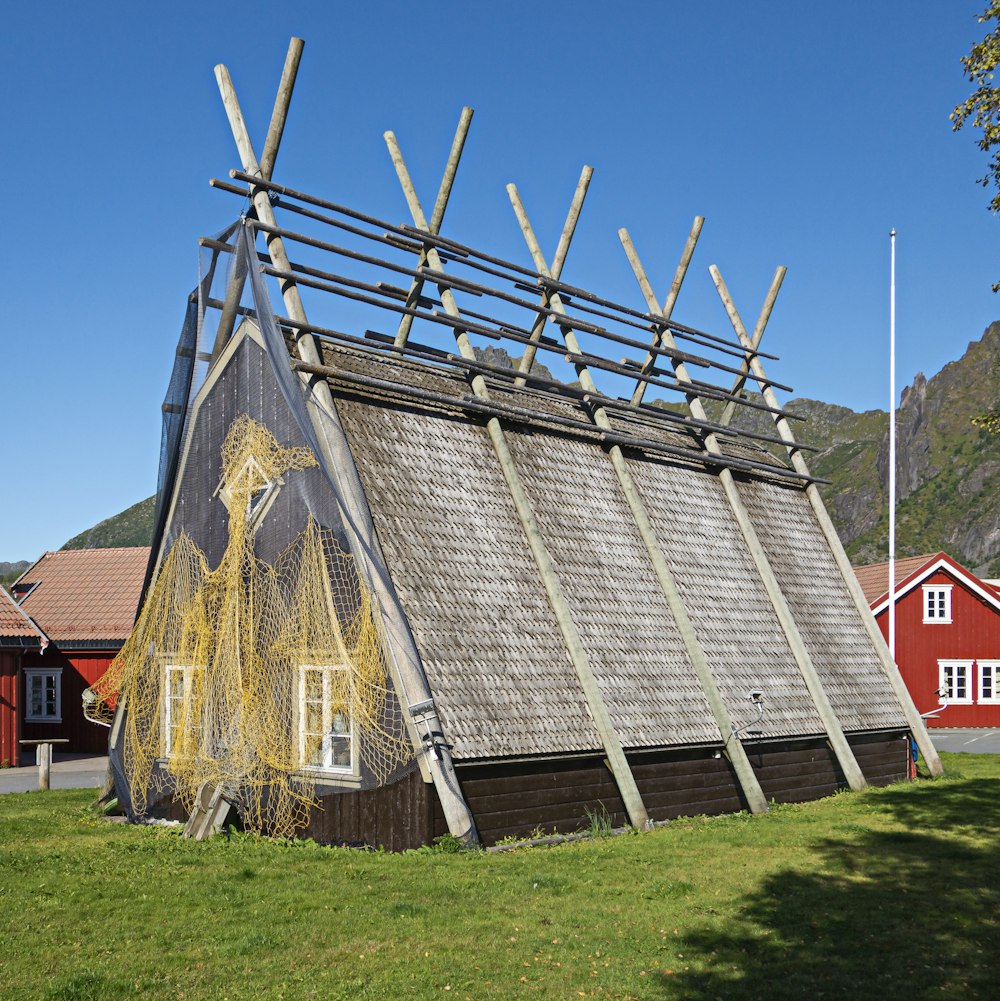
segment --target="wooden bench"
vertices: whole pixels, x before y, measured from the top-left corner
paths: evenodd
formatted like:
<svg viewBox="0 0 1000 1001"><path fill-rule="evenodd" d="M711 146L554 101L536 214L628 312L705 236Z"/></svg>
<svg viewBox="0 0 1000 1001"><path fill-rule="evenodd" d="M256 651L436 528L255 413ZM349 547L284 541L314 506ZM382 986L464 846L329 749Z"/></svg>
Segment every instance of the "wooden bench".
<svg viewBox="0 0 1000 1001"><path fill-rule="evenodd" d="M50 774L52 763L52 749L54 744L69 744L69 738L50 738L38 740L23 739L18 742L21 746L36 746L36 759L38 767L38 783L39 789L50 789Z"/></svg>

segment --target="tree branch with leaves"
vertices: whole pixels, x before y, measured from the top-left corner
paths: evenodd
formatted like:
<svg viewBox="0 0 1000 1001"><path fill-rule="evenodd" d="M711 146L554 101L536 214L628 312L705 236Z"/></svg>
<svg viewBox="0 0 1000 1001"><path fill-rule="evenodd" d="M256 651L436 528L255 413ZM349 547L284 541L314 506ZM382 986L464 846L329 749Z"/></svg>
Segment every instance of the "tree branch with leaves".
<svg viewBox="0 0 1000 1001"><path fill-rule="evenodd" d="M969 54L960 58L969 82L976 84L976 89L966 100L955 107L950 116L955 132L967 124L982 132L977 146L991 156L988 173L979 181L985 187L995 186L996 192L989 203L993 212L1000 211L1000 87L994 85L994 74L1000 61L1000 0L991 0L986 9L978 18L980 25L994 23L994 27L981 42L974 44ZM1000 291L1000 281L992 286L994 292Z"/></svg>

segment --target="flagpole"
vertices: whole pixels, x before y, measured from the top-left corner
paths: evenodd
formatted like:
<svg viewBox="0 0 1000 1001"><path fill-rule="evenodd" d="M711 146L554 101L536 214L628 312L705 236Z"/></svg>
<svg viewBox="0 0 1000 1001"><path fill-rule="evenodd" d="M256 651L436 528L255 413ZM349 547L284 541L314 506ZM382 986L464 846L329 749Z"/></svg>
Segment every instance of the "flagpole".
<svg viewBox="0 0 1000 1001"><path fill-rule="evenodd" d="M888 633L888 643L890 654L895 662L896 656L895 558L896 478L896 400L895 377L895 244L896 230L892 228L890 234L890 394L889 421L889 534L888 542L889 554L888 572L889 580Z"/></svg>

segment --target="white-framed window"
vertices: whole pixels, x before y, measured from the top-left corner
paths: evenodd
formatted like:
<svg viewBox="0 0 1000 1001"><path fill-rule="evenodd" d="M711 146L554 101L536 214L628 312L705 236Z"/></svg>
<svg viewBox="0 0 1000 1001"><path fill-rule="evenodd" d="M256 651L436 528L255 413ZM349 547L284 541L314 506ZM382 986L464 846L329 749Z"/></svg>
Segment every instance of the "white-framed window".
<svg viewBox="0 0 1000 1001"><path fill-rule="evenodd" d="M956 704L969 704L973 703L972 682L972 668L973 662L969 660L961 661L939 661L941 699L949 703Z"/></svg>
<svg viewBox="0 0 1000 1001"><path fill-rule="evenodd" d="M24 672L25 680L25 721L61 723L61 682L62 668L26 668Z"/></svg>
<svg viewBox="0 0 1000 1001"><path fill-rule="evenodd" d="M951 600L952 585L945 585L936 584L923 586L923 623L943 624L952 622L952 611Z"/></svg>
<svg viewBox="0 0 1000 1001"><path fill-rule="evenodd" d="M356 769L356 744L353 723L350 715L351 671L346 665L299 665L299 744L302 767L312 771L354 773Z"/></svg>
<svg viewBox="0 0 1000 1001"><path fill-rule="evenodd" d="M978 702L982 704L1000 704L1000 661L981 661L977 661L978 669Z"/></svg>
<svg viewBox="0 0 1000 1001"><path fill-rule="evenodd" d="M229 512L232 507L236 493L245 495L247 526L255 532L275 499L284 482L280 477L268 479L256 457L251 453L244 462L231 481L221 480L215 491Z"/></svg>
<svg viewBox="0 0 1000 1001"><path fill-rule="evenodd" d="M164 741L164 755L169 758L176 754L180 746L184 726L192 726L192 721L185 719L186 701L191 694L193 681L197 670L191 665L183 665L165 664L163 703L164 709L163 729Z"/></svg>

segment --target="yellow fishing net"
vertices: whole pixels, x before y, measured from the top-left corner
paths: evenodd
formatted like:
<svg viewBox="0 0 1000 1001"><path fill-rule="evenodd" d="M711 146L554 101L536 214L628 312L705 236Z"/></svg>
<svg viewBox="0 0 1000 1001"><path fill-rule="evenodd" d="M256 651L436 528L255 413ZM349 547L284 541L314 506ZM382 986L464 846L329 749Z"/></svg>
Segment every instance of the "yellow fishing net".
<svg viewBox="0 0 1000 1001"><path fill-rule="evenodd" d="M203 782L218 788L238 808L247 829L282 837L291 836L308 822L317 780L382 782L414 753L395 695L388 683L386 654L378 616L348 554L310 516L304 529L272 567L254 554L254 527L285 474L317 464L308 448L282 448L268 430L244 415L233 423L223 445L223 479L219 490L229 510L228 544L218 567L212 571L194 542L182 532L165 557L130 636L106 674L94 686L88 718L110 721L116 702L124 703L120 740L133 806L138 813L169 786L189 811Z"/></svg>

